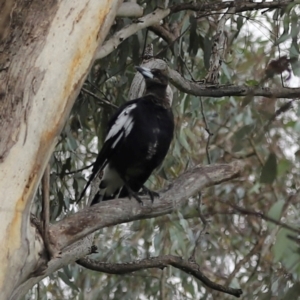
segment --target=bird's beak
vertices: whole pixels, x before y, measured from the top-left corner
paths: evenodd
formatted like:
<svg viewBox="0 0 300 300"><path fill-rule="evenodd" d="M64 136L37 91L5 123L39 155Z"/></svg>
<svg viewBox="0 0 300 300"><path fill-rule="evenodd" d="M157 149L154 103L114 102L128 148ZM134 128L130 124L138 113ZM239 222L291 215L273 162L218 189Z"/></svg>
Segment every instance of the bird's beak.
<svg viewBox="0 0 300 300"><path fill-rule="evenodd" d="M145 78L152 78L154 77L151 71L151 69L143 67L135 66L136 70L140 72Z"/></svg>

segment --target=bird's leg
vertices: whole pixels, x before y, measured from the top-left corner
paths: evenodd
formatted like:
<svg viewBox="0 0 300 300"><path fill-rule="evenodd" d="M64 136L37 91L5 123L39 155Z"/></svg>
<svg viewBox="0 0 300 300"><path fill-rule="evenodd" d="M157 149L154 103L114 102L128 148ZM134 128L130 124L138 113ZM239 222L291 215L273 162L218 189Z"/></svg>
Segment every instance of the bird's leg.
<svg viewBox="0 0 300 300"><path fill-rule="evenodd" d="M149 189L145 186L143 184L142 189L142 193L147 194L149 195L152 202L152 203L154 202L154 198L157 197L159 197L159 193L156 192Z"/></svg>
<svg viewBox="0 0 300 300"><path fill-rule="evenodd" d="M131 197L134 197L142 206L143 204L143 203L139 196L138 197L138 193L134 192L130 187L127 182L123 177L122 179L124 183L124 185L128 192L129 199L131 199Z"/></svg>
<svg viewBox="0 0 300 300"><path fill-rule="evenodd" d="M130 200L131 198L131 196L135 198L142 206L143 204L143 203L139 196L138 197L138 193L134 192L125 182L125 186L128 192Z"/></svg>

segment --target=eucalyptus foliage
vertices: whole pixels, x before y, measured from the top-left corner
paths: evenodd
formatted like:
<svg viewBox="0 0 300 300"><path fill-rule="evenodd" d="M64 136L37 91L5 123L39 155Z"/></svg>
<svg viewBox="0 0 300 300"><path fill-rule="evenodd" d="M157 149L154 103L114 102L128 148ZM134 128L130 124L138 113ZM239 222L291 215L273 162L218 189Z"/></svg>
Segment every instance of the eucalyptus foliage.
<svg viewBox="0 0 300 300"><path fill-rule="evenodd" d="M174 88L173 109L176 121L175 139L163 164L150 179L147 184L151 189L160 190L186 170L198 164L228 163L239 159L246 163L241 178L209 188L189 200L189 205L172 214L154 219L137 221L104 229L96 233L95 240L99 252L92 256L100 261L120 263L163 254L173 254L188 259L197 243L195 259L209 278L217 283L243 289L242 299L296 299L299 295L300 258L299 246L295 240L297 234L288 227L299 228L300 214L300 203L298 194L300 166L299 157L300 124L298 103L294 100L246 96L247 98L231 96L218 98L198 97L180 92ZM164 59L172 69L177 70L182 76L195 82L204 79L210 66L211 51L218 22L225 11L216 11L199 18L196 12L184 10L166 17L163 22L179 31L177 39L172 43L168 43L150 29L143 29L122 42L111 54L95 63L80 93L51 158L51 220L56 221L79 210L75 203L90 173L90 169L80 170L93 162L102 144L107 121L118 106L128 100L128 93L135 71L134 66L141 63L145 44L153 43L155 57ZM253 86L262 85L268 88L299 85L298 41L299 33L299 7L294 3L285 8L267 11L255 10L231 14L225 25L227 37L227 47L220 71L219 85L227 84ZM232 297L209 289L191 276L171 267L161 269L148 269L125 275L111 275L94 272L72 264L45 279L32 289L25 299L232 299ZM266 70L270 62L285 55L291 60L291 79L288 70L265 78ZM137 20L119 17L111 29L111 35ZM144 14L154 11L156 2L138 1L144 8ZM36 196L35 213L40 213L41 193ZM201 216L207 221L206 227L199 215L199 200ZM287 110L279 108L292 101ZM170 5L175 5L183 1L175 0ZM284 228L281 223L289 225Z"/></svg>

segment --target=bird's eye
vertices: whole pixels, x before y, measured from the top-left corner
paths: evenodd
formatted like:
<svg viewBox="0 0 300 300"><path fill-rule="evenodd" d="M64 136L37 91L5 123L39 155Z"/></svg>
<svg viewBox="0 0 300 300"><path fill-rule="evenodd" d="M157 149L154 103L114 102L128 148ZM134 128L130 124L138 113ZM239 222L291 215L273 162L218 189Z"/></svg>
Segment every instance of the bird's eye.
<svg viewBox="0 0 300 300"><path fill-rule="evenodd" d="M159 71L156 71L152 72L155 77L160 77L160 72Z"/></svg>

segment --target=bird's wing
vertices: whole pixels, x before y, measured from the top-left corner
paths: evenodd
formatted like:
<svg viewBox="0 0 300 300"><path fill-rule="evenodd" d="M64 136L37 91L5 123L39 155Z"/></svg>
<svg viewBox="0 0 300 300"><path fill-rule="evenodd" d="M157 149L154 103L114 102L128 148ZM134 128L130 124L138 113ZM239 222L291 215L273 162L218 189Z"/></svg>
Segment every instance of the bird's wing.
<svg viewBox="0 0 300 300"><path fill-rule="evenodd" d="M134 109L135 109L137 105L136 103L132 103L132 104L126 106L115 119L114 123L112 125L109 130L105 140L105 142L110 140L117 136L118 137L112 146L114 148L117 144L120 136L125 134L125 137L129 134L133 126L133 118L131 114L129 113Z"/></svg>
<svg viewBox="0 0 300 300"><path fill-rule="evenodd" d="M135 109L137 105L135 100L126 103L121 107L111 119L108 125L108 131L102 148L98 155L93 167L92 173L81 194L77 203L81 200L90 184L97 174L102 171L107 164L109 159L118 146L131 131L133 127L134 121L132 116L131 111Z"/></svg>

